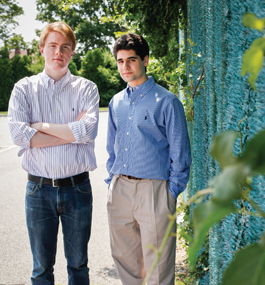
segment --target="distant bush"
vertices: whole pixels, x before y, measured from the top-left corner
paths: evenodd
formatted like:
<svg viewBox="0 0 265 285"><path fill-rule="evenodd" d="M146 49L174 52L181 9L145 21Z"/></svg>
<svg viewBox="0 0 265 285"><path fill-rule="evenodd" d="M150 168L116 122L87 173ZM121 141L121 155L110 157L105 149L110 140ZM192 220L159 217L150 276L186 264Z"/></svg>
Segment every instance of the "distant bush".
<svg viewBox="0 0 265 285"><path fill-rule="evenodd" d="M0 49L0 111L6 111L8 107L8 103L12 90L14 84L13 77L12 64L9 59L9 53L8 48L4 47Z"/></svg>
<svg viewBox="0 0 265 285"><path fill-rule="evenodd" d="M105 50L101 51L100 49L96 49L91 51L88 51L86 55L82 61L80 75L92 81L97 84L99 90L100 100L100 106L103 107L108 106L109 102L114 95L120 91L125 88L126 84L121 78L116 65L116 61L109 50Z"/></svg>

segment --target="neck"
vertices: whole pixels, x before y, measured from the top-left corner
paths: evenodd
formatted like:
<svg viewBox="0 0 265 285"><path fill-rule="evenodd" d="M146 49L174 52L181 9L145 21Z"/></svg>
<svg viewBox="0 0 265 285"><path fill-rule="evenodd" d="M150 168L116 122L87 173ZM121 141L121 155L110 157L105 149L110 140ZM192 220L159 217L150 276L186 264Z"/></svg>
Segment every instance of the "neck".
<svg viewBox="0 0 265 285"><path fill-rule="evenodd" d="M141 81L136 80L131 82L128 82L129 85L132 89L132 91L134 87L137 87L145 83L149 78L146 74L145 75L142 79Z"/></svg>
<svg viewBox="0 0 265 285"><path fill-rule="evenodd" d="M64 72L59 72L55 70L47 70L47 68L45 68L45 71L48 76L52 79L53 79L55 83L61 80L66 74L68 70L69 69L64 70Z"/></svg>

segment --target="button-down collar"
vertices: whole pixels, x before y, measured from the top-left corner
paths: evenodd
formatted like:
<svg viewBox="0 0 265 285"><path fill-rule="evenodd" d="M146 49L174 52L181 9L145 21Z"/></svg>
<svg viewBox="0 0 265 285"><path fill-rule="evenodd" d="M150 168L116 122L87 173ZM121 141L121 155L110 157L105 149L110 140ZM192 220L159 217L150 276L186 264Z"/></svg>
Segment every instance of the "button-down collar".
<svg viewBox="0 0 265 285"><path fill-rule="evenodd" d="M50 84L54 84L54 80L48 76L48 74L44 71L46 70L44 70L41 75L42 80L46 88L49 88ZM64 86L69 82L71 77L71 72L70 74L69 68L65 76L59 81L55 83L57 85L62 87L60 88L64 88Z"/></svg>
<svg viewBox="0 0 265 285"><path fill-rule="evenodd" d="M133 88L128 85L130 84L127 84L126 93L129 99L131 99L133 97L135 99L139 96L144 97L154 85L155 83L155 82L152 76L149 76L149 79L145 82L139 86L133 87Z"/></svg>

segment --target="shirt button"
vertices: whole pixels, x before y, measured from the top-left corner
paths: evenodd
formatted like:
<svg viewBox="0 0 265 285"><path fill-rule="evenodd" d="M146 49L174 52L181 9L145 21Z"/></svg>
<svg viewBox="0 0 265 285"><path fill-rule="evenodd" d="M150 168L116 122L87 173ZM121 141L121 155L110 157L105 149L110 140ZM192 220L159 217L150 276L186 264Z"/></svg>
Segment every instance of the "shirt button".
<svg viewBox="0 0 265 285"><path fill-rule="evenodd" d="M129 120L131 120L131 117L129 117Z"/></svg>
<svg viewBox="0 0 265 285"><path fill-rule="evenodd" d="M127 132L127 135L129 135L129 132Z"/></svg>
<svg viewBox="0 0 265 285"><path fill-rule="evenodd" d="M126 149L125 147L125 151L128 151L127 147Z"/></svg>
<svg viewBox="0 0 265 285"><path fill-rule="evenodd" d="M134 104L134 102L131 103Z"/></svg>
<svg viewBox="0 0 265 285"><path fill-rule="evenodd" d="M126 167L126 164L124 164L124 167Z"/></svg>

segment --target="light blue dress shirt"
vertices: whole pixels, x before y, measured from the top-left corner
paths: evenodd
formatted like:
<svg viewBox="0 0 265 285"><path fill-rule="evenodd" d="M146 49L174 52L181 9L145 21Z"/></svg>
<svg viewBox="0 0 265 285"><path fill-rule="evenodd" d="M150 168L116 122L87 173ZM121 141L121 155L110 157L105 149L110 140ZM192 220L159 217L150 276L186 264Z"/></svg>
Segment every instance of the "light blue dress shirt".
<svg viewBox="0 0 265 285"><path fill-rule="evenodd" d="M176 96L161 86L155 83L153 78L149 77L147 81L141 85L132 89L129 86L124 90L114 96L109 105L109 112L107 142L107 149L109 156L107 163L107 169L109 174L109 178L104 180L109 184L113 175L131 175L139 178L159 180L169 180L169 186L170 192L175 199L185 189L189 176L191 161L190 146L185 115L182 104Z"/></svg>

